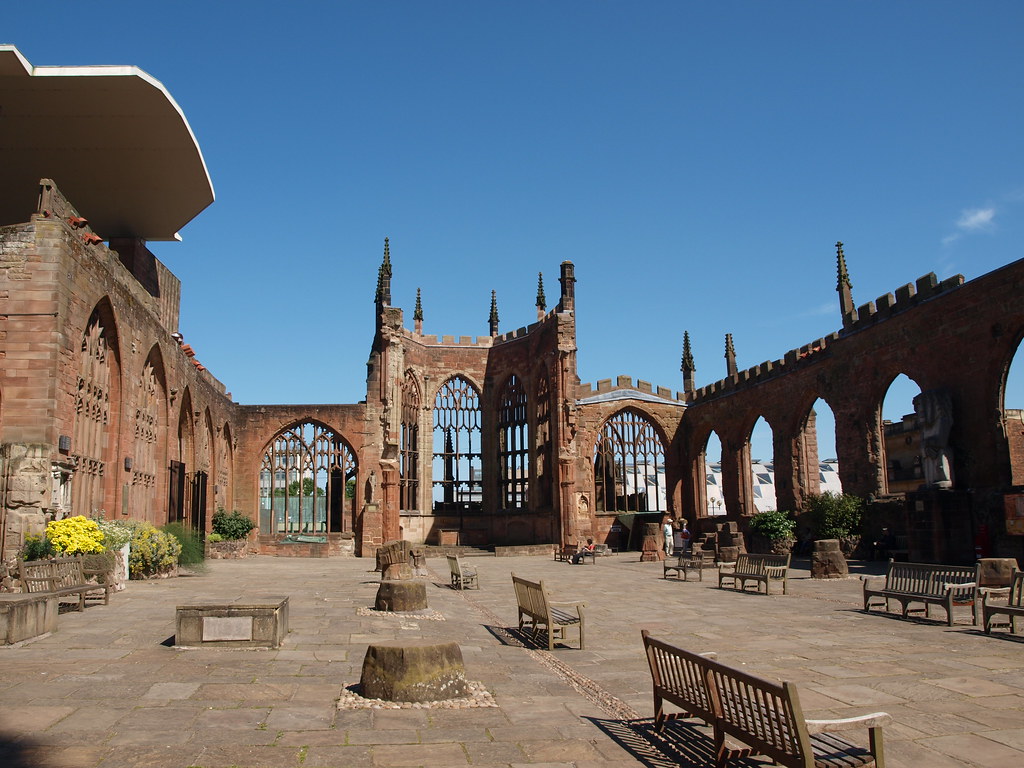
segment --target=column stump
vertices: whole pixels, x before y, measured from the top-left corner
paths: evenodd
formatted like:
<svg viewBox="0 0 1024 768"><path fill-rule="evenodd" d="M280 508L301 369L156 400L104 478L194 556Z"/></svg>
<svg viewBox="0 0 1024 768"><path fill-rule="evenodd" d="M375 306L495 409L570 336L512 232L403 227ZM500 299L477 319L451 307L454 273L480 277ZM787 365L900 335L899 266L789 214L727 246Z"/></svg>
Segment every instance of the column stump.
<svg viewBox="0 0 1024 768"><path fill-rule="evenodd" d="M420 580L382 580L378 589L375 601L375 609L381 611L406 612L427 609L427 595L425 582Z"/></svg>
<svg viewBox="0 0 1024 768"><path fill-rule="evenodd" d="M417 703L449 700L466 696L468 692L461 649L456 642L432 643L428 641L391 641L369 645L363 663L360 681L362 697L388 701Z"/></svg>

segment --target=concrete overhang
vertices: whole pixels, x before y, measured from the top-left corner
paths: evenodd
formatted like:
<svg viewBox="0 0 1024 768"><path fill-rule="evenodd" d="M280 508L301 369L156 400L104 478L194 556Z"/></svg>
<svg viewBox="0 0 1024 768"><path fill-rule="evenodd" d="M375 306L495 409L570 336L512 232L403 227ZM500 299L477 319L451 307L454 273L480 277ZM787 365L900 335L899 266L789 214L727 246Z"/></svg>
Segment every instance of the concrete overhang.
<svg viewBox="0 0 1024 768"><path fill-rule="evenodd" d="M0 225L27 221L36 208L39 179L49 178L102 238L133 237L155 241L180 239L177 231L214 201L214 191L200 148L181 109L161 83L134 66L33 67L13 45L0 45Z"/></svg>

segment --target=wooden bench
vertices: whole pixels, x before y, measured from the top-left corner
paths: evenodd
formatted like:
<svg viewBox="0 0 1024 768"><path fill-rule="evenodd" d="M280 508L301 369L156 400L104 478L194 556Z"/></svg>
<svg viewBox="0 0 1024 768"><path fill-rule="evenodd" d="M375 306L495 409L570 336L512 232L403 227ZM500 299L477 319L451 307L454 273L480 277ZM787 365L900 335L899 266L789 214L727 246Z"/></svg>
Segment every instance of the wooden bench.
<svg viewBox="0 0 1024 768"><path fill-rule="evenodd" d="M722 563L719 567L719 588L723 588L724 581L731 580L734 588L745 591L747 582L752 582L756 585L764 583L765 594L770 594L770 581L781 581L783 594L787 594L788 572L790 555L751 554L740 553L735 563Z"/></svg>
<svg viewBox="0 0 1024 768"><path fill-rule="evenodd" d="M715 567L714 552L710 550L698 550L691 553L684 553L678 556L677 561L673 563L667 559L663 562L663 578L667 579L670 572L674 572L676 577L682 580L687 580L689 571L696 571L701 582L703 578L703 569Z"/></svg>
<svg viewBox="0 0 1024 768"><path fill-rule="evenodd" d="M547 632L549 651L554 649L554 640L559 639L565 641L565 628L570 627L578 628L580 640L580 650L584 648L584 603L580 601L551 601L542 582L532 582L521 578L511 573L518 606L518 622L520 631L528 624L533 638L536 641L542 626Z"/></svg>
<svg viewBox="0 0 1024 768"><path fill-rule="evenodd" d="M578 549L576 545L566 544L560 547L556 545L553 550L554 551L554 561L571 562Z"/></svg>
<svg viewBox="0 0 1024 768"><path fill-rule="evenodd" d="M1006 603L992 603L993 593L984 593L982 600L982 617L985 633L991 634L992 620L995 616L1004 615L1009 618L1010 632L1016 634L1016 618L1024 615L1024 571L1015 571L1008 595Z"/></svg>
<svg viewBox="0 0 1024 768"><path fill-rule="evenodd" d="M451 578L451 585L454 589L461 590L469 588L475 588L479 589L478 576L476 569L462 564L458 556L448 555L447 558L450 570Z"/></svg>
<svg viewBox="0 0 1024 768"><path fill-rule="evenodd" d="M974 600L975 567L889 561L885 576L863 576L863 591L864 611L869 612L874 599L882 599L881 605L888 611L888 600L895 600L901 604L903 618L908 617L911 603L924 603L925 618L930 618L930 605L940 605L946 609L948 627L953 625L953 604L971 605Z"/></svg>
<svg viewBox="0 0 1024 768"><path fill-rule="evenodd" d="M729 759L753 754L770 756L778 764L795 768L846 768L874 766L885 768L882 727L892 721L885 712L838 720L805 720L794 683L769 681L721 663L711 654L696 654L655 639L645 630L642 634L653 681L656 730L661 730L665 721L676 718L678 714L665 714L663 707L666 701L713 726L717 767L724 768ZM861 746L835 734L857 728L868 728L868 748Z"/></svg>
<svg viewBox="0 0 1024 768"><path fill-rule="evenodd" d="M18 563L18 577L27 593L55 595L58 599L69 597L77 597L77 611L84 611L87 594L100 590L104 591L104 603L108 601L109 589L104 585L88 582L85 574L81 557L72 556L48 560L24 561Z"/></svg>

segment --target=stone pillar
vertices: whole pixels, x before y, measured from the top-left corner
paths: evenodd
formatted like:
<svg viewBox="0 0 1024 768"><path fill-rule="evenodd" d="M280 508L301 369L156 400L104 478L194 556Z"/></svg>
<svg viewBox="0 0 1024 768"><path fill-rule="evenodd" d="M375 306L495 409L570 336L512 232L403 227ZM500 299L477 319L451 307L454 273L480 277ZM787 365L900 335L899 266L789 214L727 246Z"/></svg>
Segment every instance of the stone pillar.
<svg viewBox="0 0 1024 768"><path fill-rule="evenodd" d="M643 523L643 532L641 558L641 562L652 562L664 560L665 555L661 530L662 527L660 523Z"/></svg>
<svg viewBox="0 0 1024 768"><path fill-rule="evenodd" d="M848 565L840 547L840 541L836 539L815 541L811 561L811 574L812 578L824 579L843 578L848 575Z"/></svg>

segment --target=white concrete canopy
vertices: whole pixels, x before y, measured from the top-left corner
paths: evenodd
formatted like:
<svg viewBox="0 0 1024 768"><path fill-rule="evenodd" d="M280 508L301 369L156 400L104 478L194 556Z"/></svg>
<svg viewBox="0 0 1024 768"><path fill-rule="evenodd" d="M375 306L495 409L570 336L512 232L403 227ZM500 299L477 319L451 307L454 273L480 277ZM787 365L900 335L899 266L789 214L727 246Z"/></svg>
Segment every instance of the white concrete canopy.
<svg viewBox="0 0 1024 768"><path fill-rule="evenodd" d="M181 109L160 82L138 68L114 66L33 67L13 45L0 45L0 221L0 225L27 221L36 208L39 179L50 178L101 238L136 237L146 240L176 240L182 227L214 201L214 191L200 148Z"/></svg>

